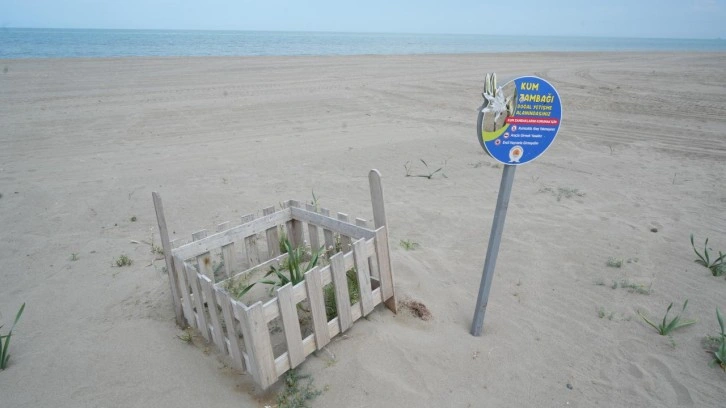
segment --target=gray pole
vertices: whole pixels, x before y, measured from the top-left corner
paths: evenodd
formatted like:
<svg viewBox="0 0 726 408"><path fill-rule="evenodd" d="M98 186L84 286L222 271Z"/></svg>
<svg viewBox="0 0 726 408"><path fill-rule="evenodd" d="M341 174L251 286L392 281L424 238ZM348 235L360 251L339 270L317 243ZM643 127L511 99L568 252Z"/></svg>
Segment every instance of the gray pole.
<svg viewBox="0 0 726 408"><path fill-rule="evenodd" d="M494 273L495 266L500 244L515 172L516 166L512 165L505 165L503 171L490 237L488 245L478 297L471 330L472 336L480 336L482 331L485 314Z"/></svg>

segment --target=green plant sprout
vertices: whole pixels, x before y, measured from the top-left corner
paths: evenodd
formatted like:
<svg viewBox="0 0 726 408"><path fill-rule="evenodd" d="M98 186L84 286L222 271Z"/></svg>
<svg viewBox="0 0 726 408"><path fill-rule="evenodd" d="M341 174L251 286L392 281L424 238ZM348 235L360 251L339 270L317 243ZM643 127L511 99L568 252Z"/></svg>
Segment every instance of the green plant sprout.
<svg viewBox="0 0 726 408"><path fill-rule="evenodd" d="M720 334L720 338L717 349L713 351L714 359L711 363L712 366L717 364L726 372L726 332L724 326L724 321L719 309L717 307L716 311L717 317L720 327L721 332Z"/></svg>
<svg viewBox="0 0 726 408"><path fill-rule="evenodd" d="M707 268L710 270L713 276L722 276L726 271L726 255L719 250L719 257L715 259L711 262L708 245L708 238L706 238L702 255L695 247L693 234L690 234L690 239L693 249L698 258L694 262Z"/></svg>
<svg viewBox="0 0 726 408"><path fill-rule="evenodd" d="M127 255L123 254L120 257L115 260L115 264L119 267L128 266L130 266L133 262Z"/></svg>
<svg viewBox="0 0 726 408"><path fill-rule="evenodd" d="M25 307L25 303L23 303L16 315L15 319L7 335L0 335L0 369L3 370L6 368L9 360L9 354L8 350L10 341L12 334L13 329L19 320L23 312Z"/></svg>
<svg viewBox="0 0 726 408"><path fill-rule="evenodd" d="M316 196L313 189L312 191L311 189L312 196L312 200L310 204L314 207L315 211L315 212L319 212L320 207L319 206L319 200Z"/></svg>
<svg viewBox="0 0 726 408"><path fill-rule="evenodd" d="M319 264L324 247L319 249L310 254L310 260L304 265L304 260L308 255L306 249L302 246L291 249L291 243L284 235L280 240L280 246L288 256L280 267L272 266L260 281L254 282L239 290L235 294L238 299L242 297L258 283L271 285L271 291L277 287L281 287L290 282L293 286L304 280L304 274ZM270 279L263 279L272 276Z"/></svg>
<svg viewBox="0 0 726 408"><path fill-rule="evenodd" d="M427 163L422 159L418 159L425 165L427 174L411 174L410 162L406 162L404 166L406 172L405 177L420 177L429 179L429 180L433 178L437 173L441 172L441 177L447 178L447 176L442 172L446 164L445 160L443 166L433 171L431 171Z"/></svg>
<svg viewBox="0 0 726 408"><path fill-rule="evenodd" d="M668 314L673 306L672 301L669 305L661 323L657 325L651 321L644 315L639 311L637 312L643 320L657 330L660 335L668 335L671 331L693 324L697 322L696 320L688 319L681 320L681 316L680 314L675 317L669 321L667 319ZM685 312L688 302L688 300L686 300L682 308L682 312Z"/></svg>
<svg viewBox="0 0 726 408"><path fill-rule="evenodd" d="M400 246L406 250L414 250L420 247L419 243L412 240L407 239L405 240L400 240Z"/></svg>
<svg viewBox="0 0 726 408"><path fill-rule="evenodd" d="M308 407L308 402L313 400L323 392L317 389L313 385L313 381L312 377L305 375L300 375L294 368L286 373L285 380L285 389L277 395L277 407L282 408L303 408ZM301 384L301 379L307 379L306 384Z"/></svg>

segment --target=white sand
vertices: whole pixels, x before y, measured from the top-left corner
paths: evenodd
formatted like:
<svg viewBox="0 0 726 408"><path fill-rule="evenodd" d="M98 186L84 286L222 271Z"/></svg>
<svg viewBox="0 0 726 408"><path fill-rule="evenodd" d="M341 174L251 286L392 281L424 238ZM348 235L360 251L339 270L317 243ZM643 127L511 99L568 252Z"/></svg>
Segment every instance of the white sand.
<svg viewBox="0 0 726 408"><path fill-rule="evenodd" d="M231 407L272 405L273 393L256 393L250 376L234 372L198 339L196 347L178 340L167 280L146 245L129 242L158 236L151 197L152 190L161 192L175 238L289 199L310 200L312 188L325 207L371 219L366 174L371 167L383 173L398 295L424 301L435 317L430 323L380 308L301 367L325 391L313 404L320 407L643 406L723 406L725 373L711 366L700 340L717 332L716 307L726 312L726 281L693 262L689 233L700 243L709 236L712 248L726 250L726 54L581 54L446 55L283 58L200 58L0 61L9 70L0 76L0 321L9 322L22 301L28 304L11 342L11 366L0 374L0 399L2 407ZM477 144L475 126L484 74L495 70L500 77L531 74L542 76L558 87L564 106L564 125L553 146L539 160L518 169L482 338L468 335L501 173ZM687 314L700 322L662 338L636 315L639 309L659 319L670 301L679 304L689 298ZM421 158L436 167L445 162L445 178L404 178L404 164L410 161L418 172ZM650 296L609 288L612 281L625 279L653 287ZM576 189L585 195L558 199L544 189ZM111 267L114 259L126 253L135 261L129 268ZM421 248L408 252L396 244L403 238L421 243ZM633 260L618 269L605 266L609 257Z"/></svg>

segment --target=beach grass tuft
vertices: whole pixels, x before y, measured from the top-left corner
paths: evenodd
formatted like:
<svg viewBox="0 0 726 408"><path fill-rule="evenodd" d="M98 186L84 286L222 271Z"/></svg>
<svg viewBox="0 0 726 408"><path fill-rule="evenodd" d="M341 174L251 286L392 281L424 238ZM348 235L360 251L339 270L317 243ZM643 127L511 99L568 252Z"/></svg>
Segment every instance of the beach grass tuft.
<svg viewBox="0 0 726 408"><path fill-rule="evenodd" d="M668 321L668 314L673 306L672 301L667 309L665 314L661 323L657 324L648 319L640 310L638 313L643 320L655 329L661 335L669 335L673 331L686 326L691 325L697 322L697 320L689 319L682 319L680 314ZM682 313L685 312L688 303L687 299L682 306Z"/></svg>
<svg viewBox="0 0 726 408"><path fill-rule="evenodd" d="M129 266L134 262L127 255L123 254L122 253L115 261L116 266L121 267L125 266Z"/></svg>
<svg viewBox="0 0 726 408"><path fill-rule="evenodd" d="M313 378L307 375L302 375L295 369L291 369L285 375L285 387L277 396L277 408L303 408L308 407L309 402L321 395L322 391L313 386Z"/></svg>
<svg viewBox="0 0 726 408"><path fill-rule="evenodd" d="M726 255L719 250L719 256L712 261L709 251L713 251L708 246L708 238L705 240L703 252L699 252L695 246L693 233L690 236L690 240L693 249L698 258L694 262L707 268L710 270L713 276L722 276L726 271Z"/></svg>
<svg viewBox="0 0 726 408"><path fill-rule="evenodd" d="M400 246L406 250L414 250L419 248L420 244L419 243L409 239L403 240L403 239L399 242Z"/></svg>
<svg viewBox="0 0 726 408"><path fill-rule="evenodd" d="M12 335L13 330L15 326L19 320L23 312L25 307L25 303L23 303L17 313L14 321L9 331L6 335L0 335L0 370L4 370L7 366L10 357L9 352L9 346Z"/></svg>
<svg viewBox="0 0 726 408"><path fill-rule="evenodd" d="M720 328L720 338L718 339L717 348L713 351L714 359L710 364L714 365L718 364L725 372L726 370L726 334L723 317L722 316L719 309L717 307L716 312L717 318Z"/></svg>

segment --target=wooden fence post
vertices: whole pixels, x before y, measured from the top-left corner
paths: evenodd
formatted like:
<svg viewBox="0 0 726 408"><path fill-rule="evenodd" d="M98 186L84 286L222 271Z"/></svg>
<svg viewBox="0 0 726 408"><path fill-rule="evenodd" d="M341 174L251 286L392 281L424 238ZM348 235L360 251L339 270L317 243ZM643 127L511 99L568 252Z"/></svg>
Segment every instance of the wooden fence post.
<svg viewBox="0 0 726 408"><path fill-rule="evenodd" d="M258 302L249 307L245 307L237 301L233 302L235 314L240 321L246 350L249 358L251 372L255 380L263 389L267 388L277 380L274 359L269 330L264 317L262 303Z"/></svg>
<svg viewBox="0 0 726 408"><path fill-rule="evenodd" d="M160 195L156 192L152 192L152 196L156 214L160 235L171 291L176 322L180 327L184 328L188 325L183 314L180 296L180 288L177 278L176 269L172 257L172 249L170 244L167 226L163 209L163 205Z"/></svg>
<svg viewBox="0 0 726 408"><path fill-rule="evenodd" d="M375 228L377 231L381 227L386 227L381 235L377 233L377 245L379 262L386 264L379 266L382 284L384 280L383 275L385 271L390 277L390 298L386 299L387 289L382 287L382 294L384 294L385 304L392 312L397 313L397 307L390 256L390 246L388 240L388 229L384 203L384 196L380 172L374 169L369 172L369 181ZM385 243L381 242L385 239ZM385 254L380 253L385 251Z"/></svg>

